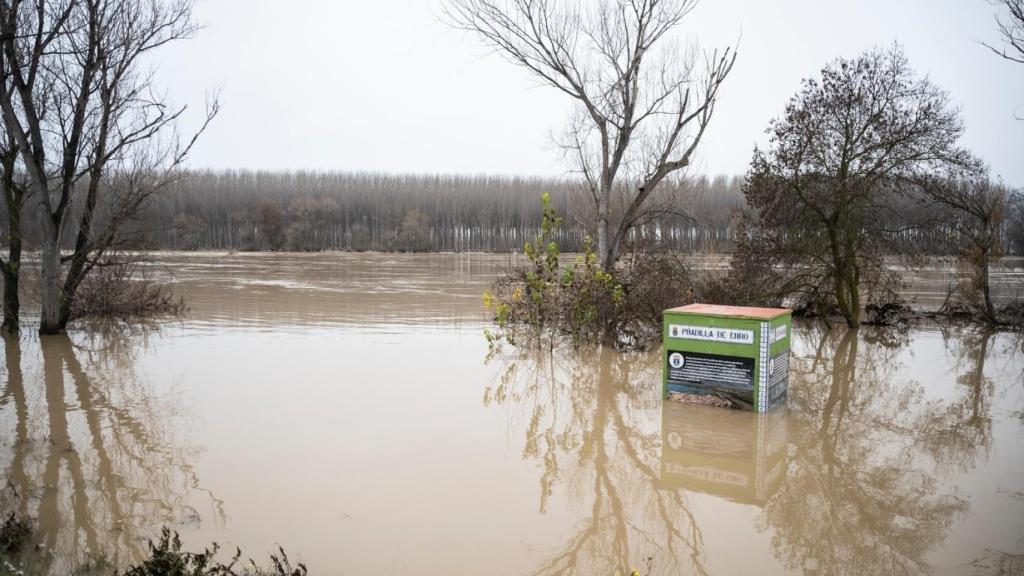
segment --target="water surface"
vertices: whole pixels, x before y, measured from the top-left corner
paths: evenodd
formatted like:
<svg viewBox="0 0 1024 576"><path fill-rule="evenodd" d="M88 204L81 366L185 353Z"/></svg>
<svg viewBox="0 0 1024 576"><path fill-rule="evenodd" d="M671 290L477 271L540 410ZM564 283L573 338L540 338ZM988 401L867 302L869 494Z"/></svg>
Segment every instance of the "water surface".
<svg viewBox="0 0 1024 576"><path fill-rule="evenodd" d="M817 325L797 324L788 406L767 416L661 402L660 352L623 354L610 349L487 351L480 294L509 258L482 255L192 254L162 256L156 266L189 301L189 316L157 330L6 340L0 371L0 469L18 494L21 512L36 518L52 574L101 553L120 563L137 559L162 524L176 529L190 547L216 542L259 559L278 545L319 574L612 574L636 568L650 574L1014 574L1024 566L1024 356L1019 338L966 327L923 326L907 332L825 330ZM947 277L930 283L936 293Z"/></svg>

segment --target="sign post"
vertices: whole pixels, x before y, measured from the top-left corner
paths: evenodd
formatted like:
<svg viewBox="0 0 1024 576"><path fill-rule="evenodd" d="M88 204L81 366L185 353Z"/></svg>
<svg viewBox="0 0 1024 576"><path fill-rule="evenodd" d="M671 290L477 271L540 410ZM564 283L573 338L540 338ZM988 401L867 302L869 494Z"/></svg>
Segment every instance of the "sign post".
<svg viewBox="0 0 1024 576"><path fill-rule="evenodd" d="M765 413L784 403L788 388L789 354L791 330L791 310L778 308L758 308L697 304L692 304L664 311L663 393L666 397L671 393L715 396L727 402L731 407Z"/></svg>

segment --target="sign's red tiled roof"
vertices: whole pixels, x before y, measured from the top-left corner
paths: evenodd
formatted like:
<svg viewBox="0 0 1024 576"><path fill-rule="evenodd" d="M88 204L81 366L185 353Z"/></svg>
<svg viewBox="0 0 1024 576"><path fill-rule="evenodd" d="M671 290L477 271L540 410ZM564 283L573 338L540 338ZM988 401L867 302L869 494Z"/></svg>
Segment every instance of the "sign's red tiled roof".
<svg viewBox="0 0 1024 576"><path fill-rule="evenodd" d="M768 320L791 313L790 309L780 308L772 308L752 307L732 306L709 304L692 304L684 306L678 307L666 310L666 312L675 312L724 317L733 317Z"/></svg>

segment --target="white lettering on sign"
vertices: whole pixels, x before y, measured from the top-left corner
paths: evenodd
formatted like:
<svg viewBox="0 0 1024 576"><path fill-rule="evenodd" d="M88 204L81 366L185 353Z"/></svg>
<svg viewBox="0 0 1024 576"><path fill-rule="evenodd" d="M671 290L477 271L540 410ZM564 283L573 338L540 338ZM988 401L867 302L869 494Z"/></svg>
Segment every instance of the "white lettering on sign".
<svg viewBox="0 0 1024 576"><path fill-rule="evenodd" d="M782 339L786 338L787 334L787 326L784 324L775 328L773 337L772 341L775 342L781 341Z"/></svg>
<svg viewBox="0 0 1024 576"><path fill-rule="evenodd" d="M671 338L695 340L710 341L739 344L754 344L754 334L753 330L741 330L724 328L670 324L669 329L669 335Z"/></svg>

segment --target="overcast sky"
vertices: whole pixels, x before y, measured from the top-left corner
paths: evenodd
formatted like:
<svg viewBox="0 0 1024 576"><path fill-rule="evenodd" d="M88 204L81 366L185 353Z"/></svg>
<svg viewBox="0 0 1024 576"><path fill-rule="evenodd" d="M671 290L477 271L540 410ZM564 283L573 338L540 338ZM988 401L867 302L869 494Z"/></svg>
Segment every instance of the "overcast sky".
<svg viewBox="0 0 1024 576"><path fill-rule="evenodd" d="M201 108L206 89L220 88L223 111L195 149L190 165L199 168L306 169L358 171L561 175L568 169L551 145L551 135L560 131L571 105L563 95L541 85L522 70L484 49L474 37L447 27L439 17L438 0L198 0L196 16L204 28L197 37L164 51L158 63L158 76L173 100ZM902 43L913 67L947 90L967 122L964 144L984 158L1010 185L1024 186L1024 121L1013 120L1014 110L1024 111L1024 66L1001 60L977 42L996 39L992 5L984 0L702 0L681 32L685 41L697 40L705 48L729 45L742 35L736 67L723 88L722 99L699 155L698 172L743 174L755 143L764 143L768 121L779 114L804 77L813 76L830 58L854 56L868 47Z"/></svg>

